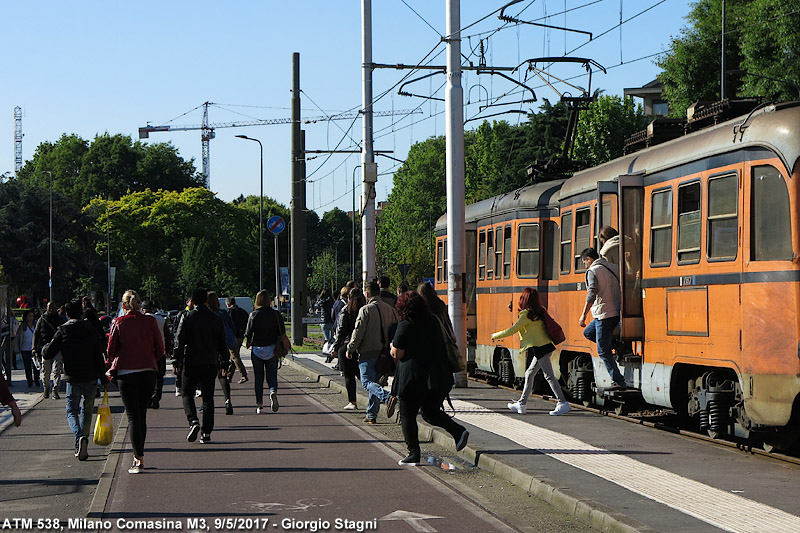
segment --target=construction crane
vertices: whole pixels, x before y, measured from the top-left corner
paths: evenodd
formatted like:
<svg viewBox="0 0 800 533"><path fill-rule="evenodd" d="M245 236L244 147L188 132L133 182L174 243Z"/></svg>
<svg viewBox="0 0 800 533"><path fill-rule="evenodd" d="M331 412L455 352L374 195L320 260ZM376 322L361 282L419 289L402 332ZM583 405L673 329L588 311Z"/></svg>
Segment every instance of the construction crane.
<svg viewBox="0 0 800 533"><path fill-rule="evenodd" d="M202 173L206 188L210 188L210 155L209 148L210 140L215 138L215 129L219 128L285 124L293 122L291 118L239 121L208 124L208 107L215 104L206 101L203 105L203 120L201 125L167 125L153 126L149 125L139 128L139 139L148 139L150 133L173 131L201 130L202 154ZM359 117L361 112L354 113L341 113L333 115L305 118L302 119L304 123L312 123L322 121L353 119ZM385 111L373 112L373 116L405 115L423 113L419 108L411 110Z"/></svg>

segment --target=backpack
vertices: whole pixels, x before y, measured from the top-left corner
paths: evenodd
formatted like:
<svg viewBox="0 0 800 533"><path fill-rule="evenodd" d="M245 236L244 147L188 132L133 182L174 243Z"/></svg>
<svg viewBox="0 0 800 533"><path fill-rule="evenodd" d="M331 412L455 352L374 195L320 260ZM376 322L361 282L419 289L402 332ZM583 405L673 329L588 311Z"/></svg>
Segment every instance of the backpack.
<svg viewBox="0 0 800 533"><path fill-rule="evenodd" d="M235 351L239 346L236 335L234 329L233 322L230 316L226 310L220 310L220 314L222 318L224 326L226 342L228 349Z"/></svg>

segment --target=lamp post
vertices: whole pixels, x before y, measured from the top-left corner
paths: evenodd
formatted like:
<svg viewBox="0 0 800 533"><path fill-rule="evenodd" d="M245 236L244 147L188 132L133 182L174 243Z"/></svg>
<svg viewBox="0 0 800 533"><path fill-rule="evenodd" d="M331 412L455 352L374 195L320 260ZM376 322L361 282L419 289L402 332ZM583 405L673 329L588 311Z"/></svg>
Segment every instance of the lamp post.
<svg viewBox="0 0 800 533"><path fill-rule="evenodd" d="M237 138L254 141L258 143L260 147L260 193L259 216L259 290L263 289L263 207L263 145L258 139L252 138L245 135L236 135Z"/></svg>
<svg viewBox="0 0 800 533"><path fill-rule="evenodd" d="M53 258L53 180L51 171L42 171L49 174L50 184L49 213L49 269L48 273L49 277L49 301L53 302L53 285L52 280Z"/></svg>

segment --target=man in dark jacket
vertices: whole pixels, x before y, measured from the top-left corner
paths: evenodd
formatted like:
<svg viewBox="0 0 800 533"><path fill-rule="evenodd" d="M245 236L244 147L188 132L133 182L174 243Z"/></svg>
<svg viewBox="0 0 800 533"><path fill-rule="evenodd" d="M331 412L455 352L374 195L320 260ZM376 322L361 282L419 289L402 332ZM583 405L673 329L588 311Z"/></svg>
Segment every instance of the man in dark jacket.
<svg viewBox="0 0 800 533"><path fill-rule="evenodd" d="M230 349L231 361L227 371L227 378L229 382L232 381L234 372L237 368L242 376L238 383L242 384L248 381L248 376L246 368L241 360L240 353L240 348L245 336L245 332L249 316L247 312L236 304L235 296L226 298L226 305L229 313L234 324L237 343L236 349Z"/></svg>
<svg viewBox="0 0 800 533"><path fill-rule="evenodd" d="M176 362L182 373L182 393L184 410L191 429L186 439L190 442L194 442L202 428L201 443L209 443L214 424L214 399L215 381L219 368L227 368L229 357L222 318L213 312L207 305L207 289L198 288L193 291L192 302L195 307L183 316L177 330L177 345L175 353ZM199 385L203 402L203 422L201 427L198 419L194 393Z"/></svg>
<svg viewBox="0 0 800 533"><path fill-rule="evenodd" d="M41 316L36 325L34 332L34 351L42 356L44 346L51 341L56 332L58 327L62 325L64 321L58 313L58 309L54 302L48 302L45 314ZM53 382L52 395L53 399L60 399L59 392L61 377L63 370L63 359L61 354L55 353L48 359L43 359L43 382L44 388L43 392L44 398L48 398L51 391L50 384L51 372Z"/></svg>
<svg viewBox="0 0 800 533"><path fill-rule="evenodd" d="M105 364L101 342L96 330L87 320L81 319L83 311L81 300L75 298L66 305L67 322L58 327L51 341L43 347L43 358L50 361L59 352L63 358L64 372L64 380L66 384L66 404L67 420L75 438L75 456L81 461L88 459L88 437L90 432L97 380L100 379L108 391L108 381L105 375Z"/></svg>

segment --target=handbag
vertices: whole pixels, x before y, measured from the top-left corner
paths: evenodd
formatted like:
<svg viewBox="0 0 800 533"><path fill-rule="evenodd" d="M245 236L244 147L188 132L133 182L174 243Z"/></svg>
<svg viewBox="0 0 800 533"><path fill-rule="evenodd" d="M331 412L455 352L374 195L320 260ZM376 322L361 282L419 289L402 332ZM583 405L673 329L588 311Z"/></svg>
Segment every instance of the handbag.
<svg viewBox="0 0 800 533"><path fill-rule="evenodd" d="M450 333L444 322L440 317L436 316L436 318L440 326L441 332L450 369L454 373L463 372L466 368L466 367L462 359L460 351L454 338Z"/></svg>
<svg viewBox="0 0 800 533"><path fill-rule="evenodd" d="M285 357L291 349L291 343L287 335L283 331L279 336L274 346L274 355L279 358ZM276 311L276 320L278 320L277 316L278 314ZM278 323L280 329L280 320Z"/></svg>
<svg viewBox="0 0 800 533"><path fill-rule="evenodd" d="M105 391L102 401L98 406L97 411L97 418L95 426L93 440L94 444L101 446L106 446L112 443L113 437L113 424L107 391Z"/></svg>
<svg viewBox="0 0 800 533"><path fill-rule="evenodd" d="M382 317L380 313L380 309L376 307L376 311L378 314L380 323L381 341L381 345L382 345L380 353L376 362L376 373L380 376L393 376L396 369L396 364L394 358L391 357L389 346L386 342L382 322Z"/></svg>
<svg viewBox="0 0 800 533"><path fill-rule="evenodd" d="M555 346L565 341L566 337L561 326L545 311L543 315L544 326L548 336Z"/></svg>

